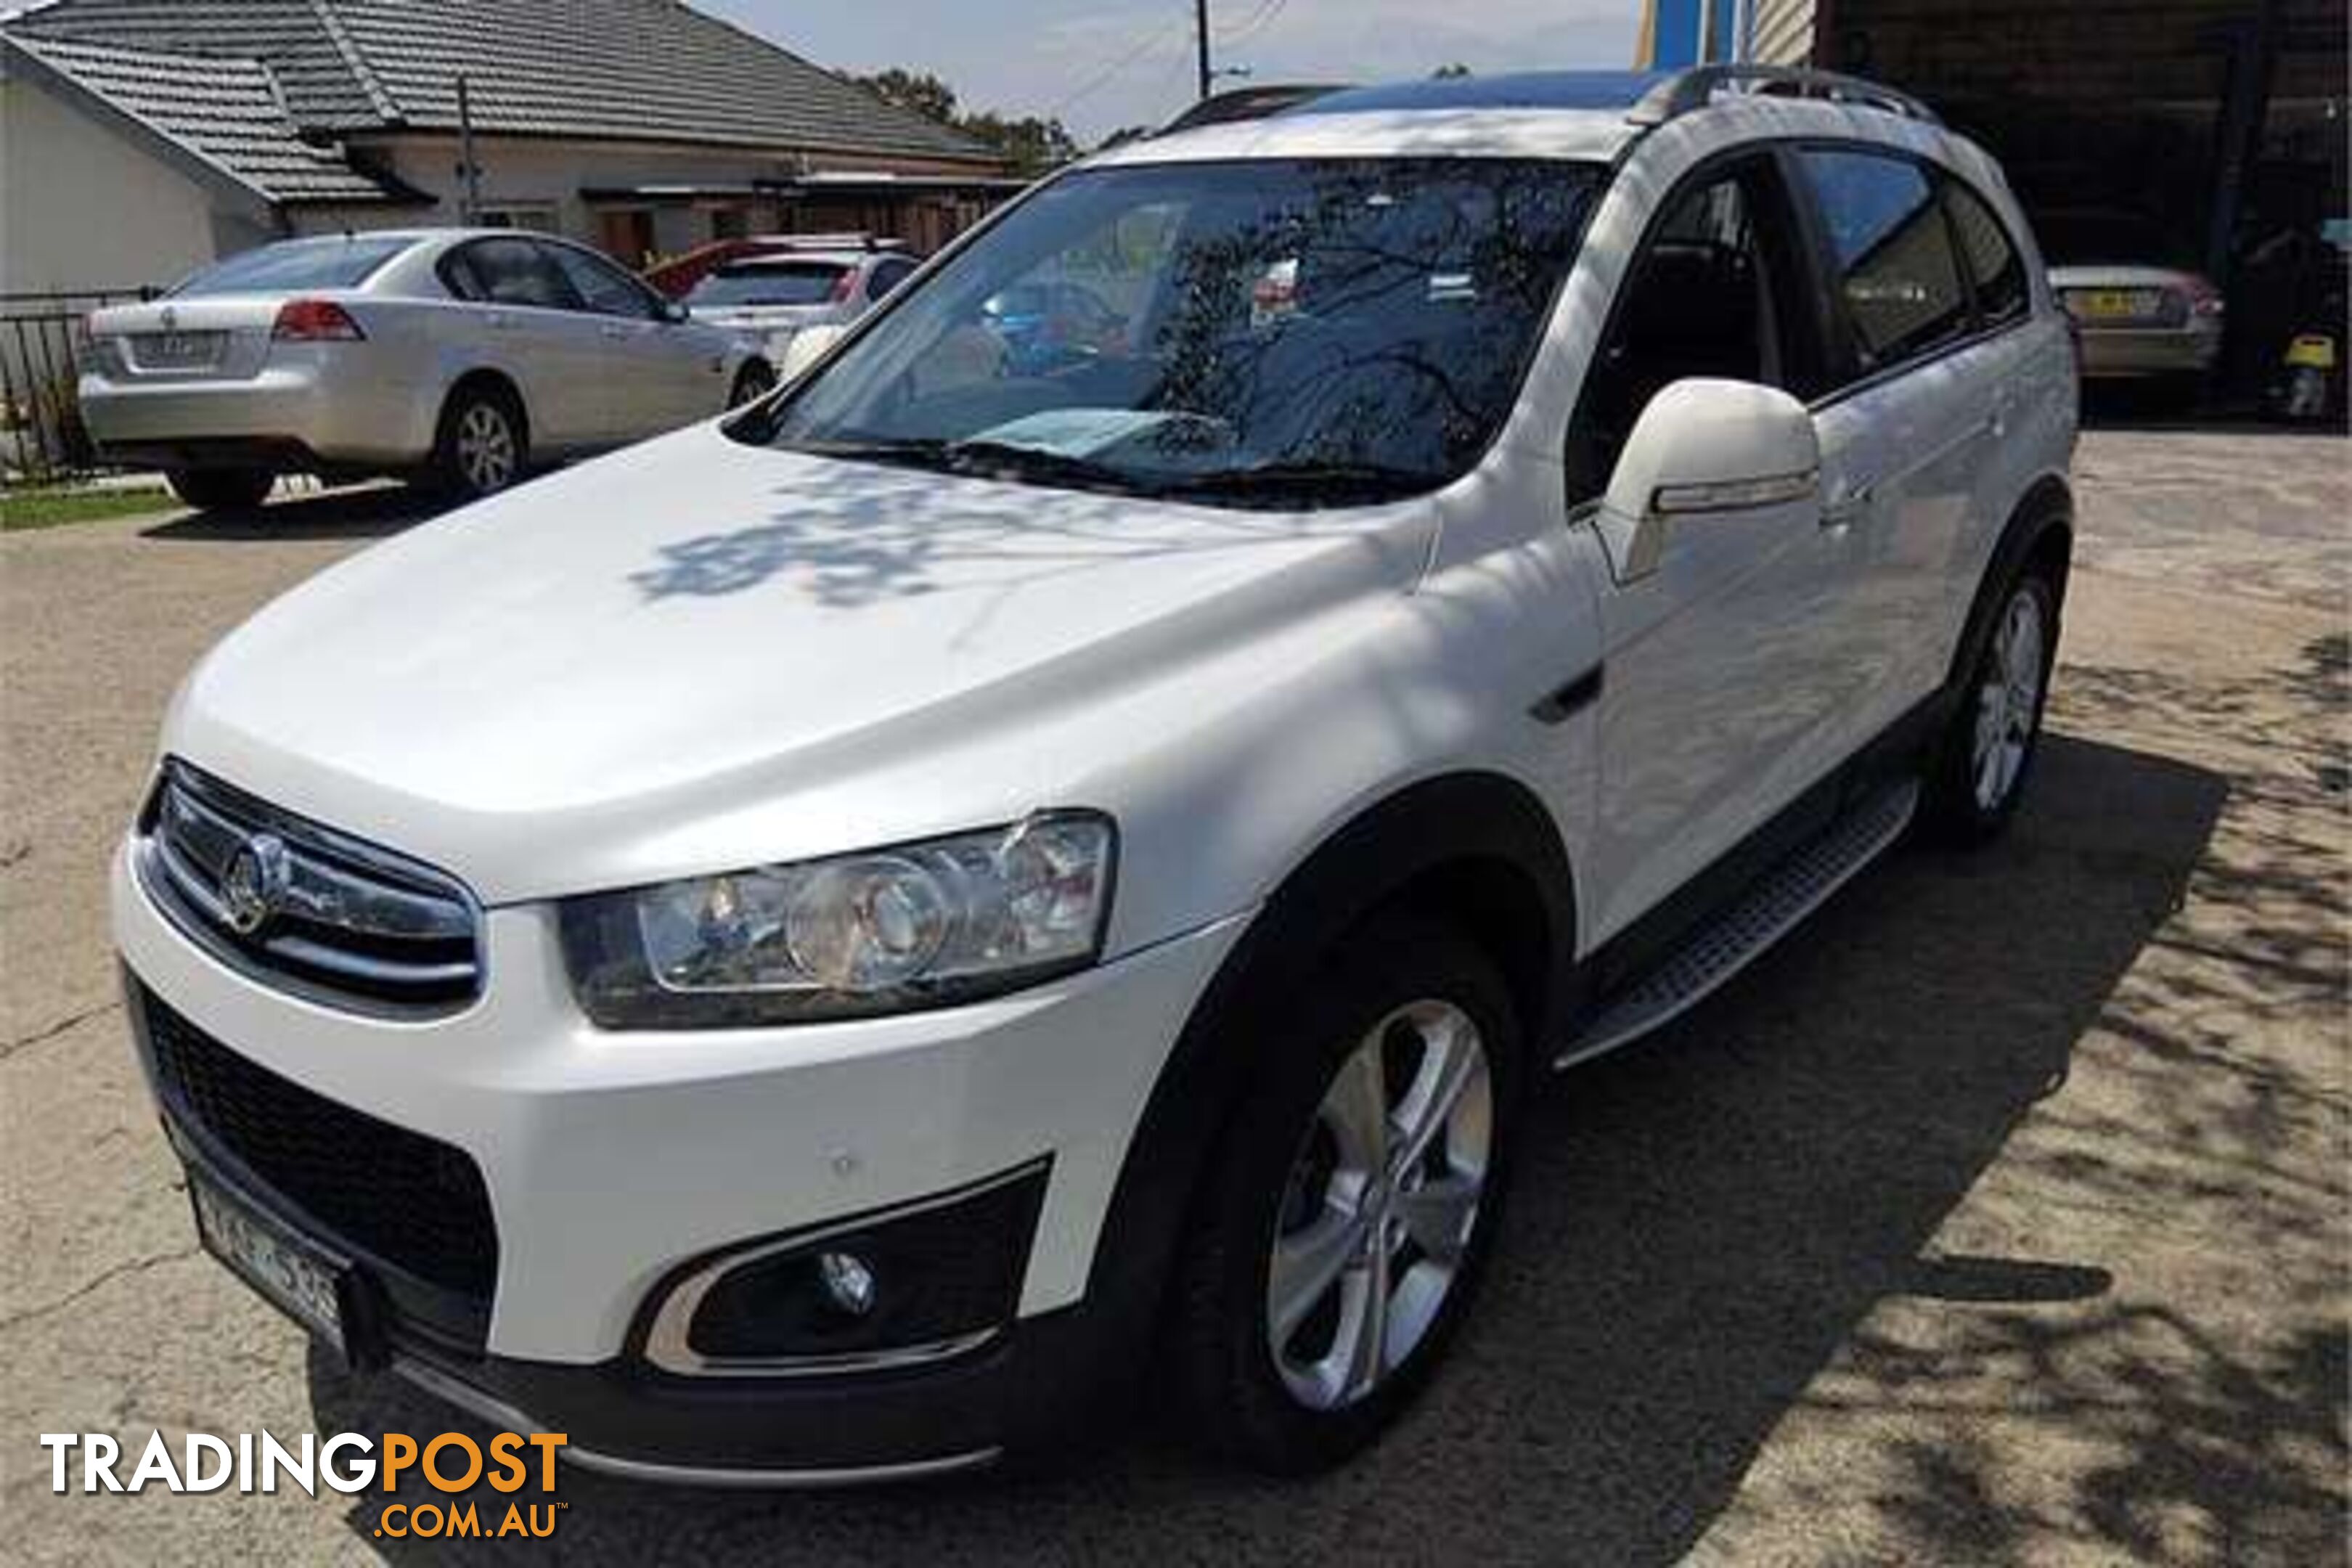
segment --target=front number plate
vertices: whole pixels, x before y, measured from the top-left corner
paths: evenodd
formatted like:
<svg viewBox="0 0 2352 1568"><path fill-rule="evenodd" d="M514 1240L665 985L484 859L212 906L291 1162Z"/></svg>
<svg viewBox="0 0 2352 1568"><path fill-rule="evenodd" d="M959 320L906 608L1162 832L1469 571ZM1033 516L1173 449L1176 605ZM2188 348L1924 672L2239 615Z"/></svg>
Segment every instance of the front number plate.
<svg viewBox="0 0 2352 1568"><path fill-rule="evenodd" d="M192 1170L189 1184L200 1237L206 1248L257 1290L340 1352L346 1351L342 1307L345 1269L318 1255L292 1235Z"/></svg>

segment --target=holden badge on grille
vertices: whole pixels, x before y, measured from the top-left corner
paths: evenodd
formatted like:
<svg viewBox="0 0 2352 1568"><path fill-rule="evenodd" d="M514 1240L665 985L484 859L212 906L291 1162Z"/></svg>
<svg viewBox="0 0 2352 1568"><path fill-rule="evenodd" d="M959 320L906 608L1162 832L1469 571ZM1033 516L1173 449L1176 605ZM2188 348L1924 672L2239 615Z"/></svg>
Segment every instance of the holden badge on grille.
<svg viewBox="0 0 2352 1568"><path fill-rule="evenodd" d="M220 898L230 927L242 935L253 934L279 909L290 879L290 861L285 843L274 834L260 833L248 836L234 853L220 883Z"/></svg>

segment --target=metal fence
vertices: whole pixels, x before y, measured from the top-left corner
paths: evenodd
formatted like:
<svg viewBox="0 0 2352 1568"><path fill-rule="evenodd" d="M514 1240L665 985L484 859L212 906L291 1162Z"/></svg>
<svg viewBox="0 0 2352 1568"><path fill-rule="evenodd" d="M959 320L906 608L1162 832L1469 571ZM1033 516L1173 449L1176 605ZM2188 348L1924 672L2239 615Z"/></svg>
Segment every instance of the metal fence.
<svg viewBox="0 0 2352 1568"><path fill-rule="evenodd" d="M104 305L155 297L153 289L53 293L0 293L0 484L43 482L94 472L98 465L79 410L76 395L77 367L88 313Z"/></svg>

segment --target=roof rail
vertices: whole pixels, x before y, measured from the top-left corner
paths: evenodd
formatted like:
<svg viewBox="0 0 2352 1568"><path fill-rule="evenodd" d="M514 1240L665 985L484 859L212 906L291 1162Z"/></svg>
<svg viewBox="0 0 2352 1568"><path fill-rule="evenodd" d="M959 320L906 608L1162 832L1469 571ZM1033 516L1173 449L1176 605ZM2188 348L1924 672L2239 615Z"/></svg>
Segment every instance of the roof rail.
<svg viewBox="0 0 2352 1568"><path fill-rule="evenodd" d="M1648 91L1628 117L1637 124L1654 126L1708 106L1723 88L1744 88L1753 95L1808 98L1864 106L1932 124L1942 124L1940 118L1926 103L1912 95L1860 78L1808 68L1753 64L1717 64L1684 70Z"/></svg>

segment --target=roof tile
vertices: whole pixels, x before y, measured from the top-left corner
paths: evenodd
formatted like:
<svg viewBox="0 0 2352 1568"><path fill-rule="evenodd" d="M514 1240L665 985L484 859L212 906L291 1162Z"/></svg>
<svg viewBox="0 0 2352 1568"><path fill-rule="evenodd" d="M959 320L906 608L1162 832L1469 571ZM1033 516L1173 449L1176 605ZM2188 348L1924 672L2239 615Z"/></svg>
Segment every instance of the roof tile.
<svg viewBox="0 0 2352 1568"><path fill-rule="evenodd" d="M337 150L303 141L270 68L257 60L178 55L17 34L10 41L173 142L277 202L383 203L404 195L356 171Z"/></svg>
<svg viewBox="0 0 2352 1568"><path fill-rule="evenodd" d="M456 78L466 74L476 128L485 132L730 145L773 150L997 162L990 151L951 128L889 104L788 51L673 0L56 0L11 22L10 31L147 49L260 58L277 73L295 119L310 131L456 127Z"/></svg>

